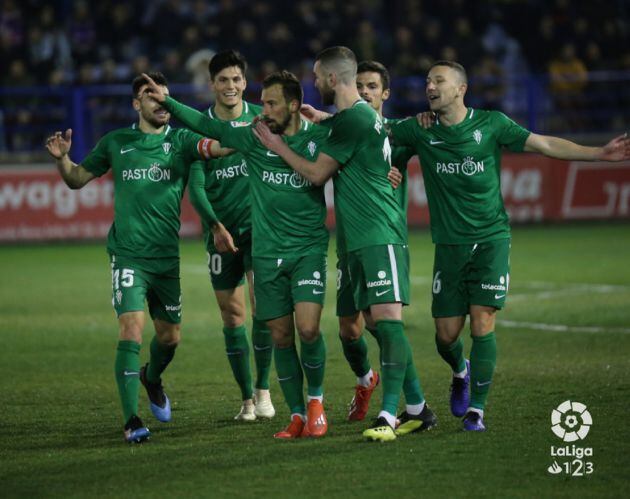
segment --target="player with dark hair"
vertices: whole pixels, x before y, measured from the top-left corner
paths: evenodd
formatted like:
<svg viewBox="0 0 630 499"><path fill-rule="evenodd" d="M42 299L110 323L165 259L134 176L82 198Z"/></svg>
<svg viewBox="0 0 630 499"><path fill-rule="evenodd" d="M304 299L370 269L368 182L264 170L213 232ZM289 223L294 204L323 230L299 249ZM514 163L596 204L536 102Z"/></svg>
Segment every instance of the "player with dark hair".
<svg viewBox="0 0 630 499"><path fill-rule="evenodd" d="M501 112L472 109L463 103L468 86L465 68L454 61L437 61L429 70L426 82L426 93L431 111L435 114L435 124L425 129L414 117L391 125L390 132L396 144L413 147L420 157L430 213L431 231L435 247L432 290L433 294L432 313L435 320L437 351L453 370L450 405L452 414L463 419L464 431L485 431L484 411L496 364L497 352L495 332L496 312L504 307L509 288L510 255L511 241L510 228L500 189L500 170L501 152L504 148L514 152L535 152L559 159L590 161L619 161L630 159L630 140L626 135L615 138L603 147L585 147L564 139L532 133L518 125ZM469 314L472 343L469 362L465 359L460 336Z"/></svg>
<svg viewBox="0 0 630 499"><path fill-rule="evenodd" d="M275 438L322 437L327 431L328 425L323 405L323 383L326 355L324 340L319 328L325 292L328 233L325 223L326 211L323 188L311 182L292 170L278 155L269 150L256 139L250 123L237 121L225 122L214 120L166 96L157 85L153 85L151 94L188 127L223 141L224 146L233 148L242 153L248 163L252 208L252 250L257 319L266 321L272 335L276 368L280 385L291 413L291 421L286 429L275 434ZM329 130L301 119L300 112L303 96L301 85L294 75L285 70L268 75L263 83L262 98L263 109L261 118L272 132L309 157L316 158ZM304 404L303 385L304 376L307 381L308 408ZM296 353L295 329L300 337L301 354Z"/></svg>
<svg viewBox="0 0 630 499"><path fill-rule="evenodd" d="M346 320L356 323L359 311L369 309L379 339L383 392L383 400L380 413L372 426L363 433L368 439L386 441L395 440L396 413L405 378L417 377L408 340L405 335L401 307L409 302L408 250L404 213L387 178L391 163L391 149L382 118L358 94L356 81L357 63L353 52L346 47L330 47L317 55L314 67L315 85L319 91L324 105L336 105L337 113L321 124L330 128L330 134L318 157L314 159L295 151L271 132L262 122L257 125L256 131L263 144L279 155L300 174L313 183L323 185L329 177L334 179L338 253L347 257L338 269L338 281L348 274L353 297L353 315ZM400 434L428 429L436 424L436 418L425 403L421 388L418 382L414 387L417 404L407 404L406 410L400 417ZM344 354L357 356L350 364L365 356L360 343L355 341L354 345L344 344Z"/></svg>
<svg viewBox="0 0 630 499"><path fill-rule="evenodd" d="M218 143L185 129L172 129L168 124L171 113L147 94L147 77L139 76L133 80L133 107L138 113L138 122L127 128L115 130L106 134L79 165L69 158L72 130L57 132L47 140L46 147L55 160L61 177L71 189L78 189L112 169L114 185L114 220L108 236L107 249L110 256L112 275L112 303L118 317L119 335L115 365L115 374L123 411L124 435L127 442L143 442L151 434L138 416L138 392L141 381L147 389L153 414L159 421L166 422L171 419L170 402L162 387L161 374L171 362L180 339L181 302L178 237L181 201L192 162L229 153L221 149ZM141 369L139 356L145 322L144 305L146 299L156 333L151 342L149 363ZM151 73L151 77L160 87L164 93L168 93L166 80L161 73ZM222 247L233 247L230 234L224 231L220 235Z"/></svg>
<svg viewBox="0 0 630 499"><path fill-rule="evenodd" d="M234 419L242 421L253 421L258 417L272 418L275 414L269 391L269 379L272 355L272 342L269 330L263 321L256 317L256 303L254 299L251 245L251 204L247 162L243 154L238 151L229 156L193 164L189 184L190 201L196 209L207 205L217 215L214 227L204 223L204 236L208 258L209 274L223 322L223 333L227 357L235 379L241 391L242 407ZM207 111L209 119L224 123L234 121L248 124L261 112L261 108L243 100L243 93L246 87L246 59L234 49L216 53L209 63L210 84L215 96L215 103ZM245 323L246 319L246 308L244 286L247 277L252 321L251 337L256 371L256 379L253 387L250 365L250 350ZM219 251L213 237L221 223L231 234L238 249L236 253Z"/></svg>

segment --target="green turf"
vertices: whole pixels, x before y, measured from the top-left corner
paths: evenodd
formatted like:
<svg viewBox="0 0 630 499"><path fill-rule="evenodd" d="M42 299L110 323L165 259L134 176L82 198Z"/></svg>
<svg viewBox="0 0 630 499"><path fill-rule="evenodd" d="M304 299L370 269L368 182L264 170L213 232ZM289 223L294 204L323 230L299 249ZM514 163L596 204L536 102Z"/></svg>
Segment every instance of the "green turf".
<svg viewBox="0 0 630 499"><path fill-rule="evenodd" d="M163 379L174 406L173 421L167 425L153 421L141 392L141 413L154 434L145 446L129 446L122 441L122 420L113 373L117 328L110 302L108 261L102 245L67 245L0 248L2 283L0 287L0 494L4 497L185 497L424 497L531 497L620 496L630 484L629 408L630 390L630 231L628 225L525 228L514 230L510 300L500 319L514 325L498 326L499 362L485 418L489 429L485 434L463 433L448 409L449 370L435 352L429 307L433 247L426 232L411 234L413 306L406 310L406 325L427 399L439 417L439 427L430 433L405 436L389 444L366 443L359 436L366 424L343 421L355 382L338 344L333 302L335 278L329 279L327 303L322 323L329 350L325 390L330 432L323 440L274 441L270 436L289 421L274 374L271 387L278 414L275 420L237 425L232 419L239 409L239 394L225 358L219 315L209 289L202 244L196 241L182 243L182 276L184 300L183 342ZM585 403L593 416L593 428L581 445L593 447L594 473L587 477L551 476L550 446L562 443L550 430L550 411L567 398ZM563 332L532 329L532 323L571 327ZM146 358L151 334L147 328L142 358ZM371 357L375 359L376 345L370 337ZM466 352L471 341L465 334ZM369 416L378 412L374 403Z"/></svg>

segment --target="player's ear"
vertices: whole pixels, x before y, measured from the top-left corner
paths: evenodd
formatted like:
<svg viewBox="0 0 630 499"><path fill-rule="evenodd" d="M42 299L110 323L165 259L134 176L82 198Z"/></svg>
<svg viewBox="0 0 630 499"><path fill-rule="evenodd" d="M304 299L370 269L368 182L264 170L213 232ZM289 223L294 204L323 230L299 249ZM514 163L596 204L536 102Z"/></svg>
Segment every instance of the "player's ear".
<svg viewBox="0 0 630 499"><path fill-rule="evenodd" d="M300 108L301 108L301 104L297 99L293 99L289 104L289 109L290 113L295 113L299 112Z"/></svg>
<svg viewBox="0 0 630 499"><path fill-rule="evenodd" d="M390 96L390 89L387 89L383 91L382 96L382 101L387 101Z"/></svg>
<svg viewBox="0 0 630 499"><path fill-rule="evenodd" d="M465 83L461 83L459 87L459 94L463 97L465 96L467 89L467 84Z"/></svg>
<svg viewBox="0 0 630 499"><path fill-rule="evenodd" d="M134 110L139 111L140 109L140 101L136 98L134 96L132 103Z"/></svg>

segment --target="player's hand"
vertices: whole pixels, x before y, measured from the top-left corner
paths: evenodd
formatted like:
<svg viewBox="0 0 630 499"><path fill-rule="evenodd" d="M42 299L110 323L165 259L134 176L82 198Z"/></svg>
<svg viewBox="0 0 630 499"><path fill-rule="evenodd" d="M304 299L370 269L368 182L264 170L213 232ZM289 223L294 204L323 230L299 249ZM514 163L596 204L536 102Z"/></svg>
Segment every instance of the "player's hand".
<svg viewBox="0 0 630 499"><path fill-rule="evenodd" d="M316 109L312 106L307 104L303 104L300 109L301 114L305 116L308 120L314 123L318 123L323 120L331 116L331 115L325 112Z"/></svg>
<svg viewBox="0 0 630 499"><path fill-rule="evenodd" d="M147 91L148 89L147 95L155 100L160 103L164 102L166 98L166 95L162 87L156 84L154 80L145 73L142 73L142 76L147 80L148 84Z"/></svg>
<svg viewBox="0 0 630 499"><path fill-rule="evenodd" d="M613 139L602 148L602 153L599 158L601 161L621 161L630 159L630 139L626 133Z"/></svg>
<svg viewBox="0 0 630 499"><path fill-rule="evenodd" d="M46 147L49 153L56 159L60 159L67 155L71 147L71 143L72 129L67 129L64 136L61 131L56 131L54 135L49 137L46 141Z"/></svg>
<svg viewBox="0 0 630 499"><path fill-rule="evenodd" d="M430 111L424 111L426 112L416 114L416 118L419 124L422 128L426 129L430 128L434 124L436 120L436 114Z"/></svg>
<svg viewBox="0 0 630 499"><path fill-rule="evenodd" d="M236 151L230 148L222 147L218 141L214 140L211 145L211 153L214 158L219 158L231 155Z"/></svg>
<svg viewBox="0 0 630 499"><path fill-rule="evenodd" d="M395 190L401 183L402 183L403 177L402 173L396 168L397 167L392 166L389 171L387 177L390 183Z"/></svg>
<svg viewBox="0 0 630 499"><path fill-rule="evenodd" d="M238 249L234 244L232 236L227 230L222 223L218 222L212 227L214 245L218 252L223 253L228 252L232 253L236 253Z"/></svg>
<svg viewBox="0 0 630 499"><path fill-rule="evenodd" d="M271 151L278 154L280 150L285 144L280 136L271 132L267 124L262 119L257 122L255 126L252 130L254 134L262 144L264 146Z"/></svg>

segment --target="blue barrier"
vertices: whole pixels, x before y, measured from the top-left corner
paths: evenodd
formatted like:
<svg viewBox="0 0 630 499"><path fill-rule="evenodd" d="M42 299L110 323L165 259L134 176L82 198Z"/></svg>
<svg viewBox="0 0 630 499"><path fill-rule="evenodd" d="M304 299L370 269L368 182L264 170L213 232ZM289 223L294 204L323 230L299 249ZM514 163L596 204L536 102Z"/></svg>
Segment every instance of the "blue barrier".
<svg viewBox="0 0 630 499"><path fill-rule="evenodd" d="M562 103L562 96L553 92L547 75L512 75L503 79L471 79L466 103L474 107L501 109L516 121L535 132L553 134L610 135L627 130L630 124L630 71L602 71L589 73L587 85L573 98L571 107ZM42 152L44 139L53 131L73 128L73 157L79 160L85 156L101 135L112 129L130 125L137 117L131 106L130 85L96 85L56 87L37 86L13 88L0 86L0 151L6 157L14 153ZM424 93L425 83L423 78L407 77L392 80L392 96L385 106L385 116L401 117L427 109ZM207 92L184 84L170 85L171 94L190 105L202 109L208 106ZM305 87L305 102L319 106L318 94L310 82ZM249 84L245 98L252 102L259 102L261 84ZM501 88L498 97L488 100L487 89Z"/></svg>

